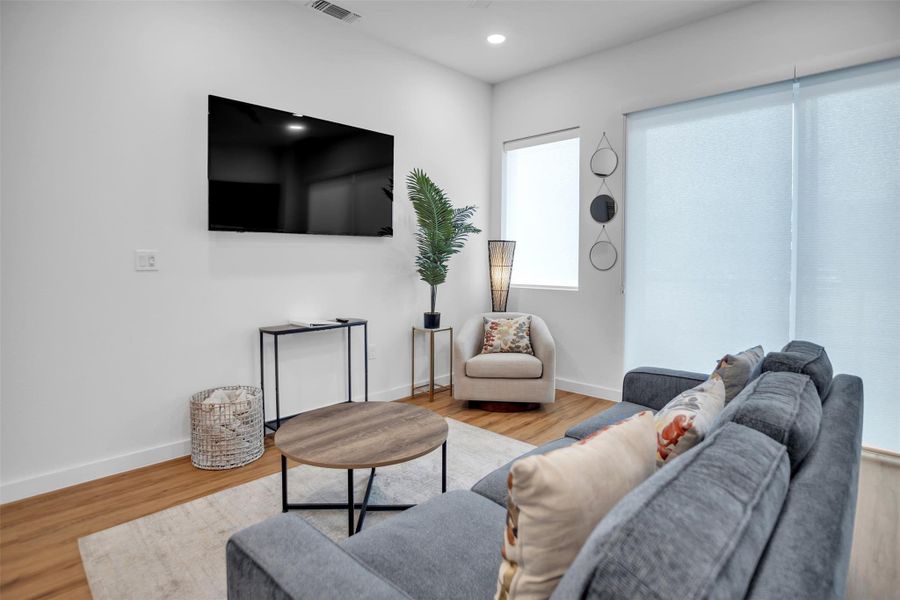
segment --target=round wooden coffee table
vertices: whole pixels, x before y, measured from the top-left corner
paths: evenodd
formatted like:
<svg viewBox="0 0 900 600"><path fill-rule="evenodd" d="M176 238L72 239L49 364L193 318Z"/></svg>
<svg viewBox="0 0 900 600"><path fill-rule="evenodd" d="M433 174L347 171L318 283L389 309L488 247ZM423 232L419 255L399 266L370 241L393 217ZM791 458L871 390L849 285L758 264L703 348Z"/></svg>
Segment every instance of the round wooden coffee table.
<svg viewBox="0 0 900 600"><path fill-rule="evenodd" d="M275 434L275 444L281 454L282 507L284 512L291 509L313 510L320 509L348 509L349 536L361 530L367 510L404 510L413 506L409 504L368 505L376 468L406 462L442 448L442 471L441 492L446 492L446 446L448 427L445 419L432 411L404 403L374 402L347 402L314 410L297 415L280 427ZM348 494L346 503L288 503L287 458L300 463L319 467L348 470ZM354 503L353 469L371 469L364 497L361 503ZM354 523L354 508L360 508L359 520Z"/></svg>

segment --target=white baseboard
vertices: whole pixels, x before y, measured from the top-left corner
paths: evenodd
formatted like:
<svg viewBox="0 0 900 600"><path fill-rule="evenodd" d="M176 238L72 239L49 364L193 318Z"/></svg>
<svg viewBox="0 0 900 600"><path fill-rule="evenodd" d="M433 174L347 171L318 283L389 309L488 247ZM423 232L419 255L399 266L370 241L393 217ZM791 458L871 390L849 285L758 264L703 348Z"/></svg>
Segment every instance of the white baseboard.
<svg viewBox="0 0 900 600"><path fill-rule="evenodd" d="M6 503L41 494L165 461L190 455L190 438L167 444L101 460L0 484L0 503ZM369 399L373 401L390 401L408 397L410 388L407 384L385 390L369 393ZM443 385L449 382L449 374L435 377L436 385ZM363 401L363 395L354 396L355 401ZM427 381L420 381L416 385L424 385Z"/></svg>
<svg viewBox="0 0 900 600"><path fill-rule="evenodd" d="M5 503L44 493L161 462L190 454L190 440L186 439L155 447L136 451L122 455L82 464L5 483L0 486L0 503Z"/></svg>
<svg viewBox="0 0 900 600"><path fill-rule="evenodd" d="M556 387L561 390L583 394L599 398L618 402L621 401L622 394L621 389L615 389L556 377Z"/></svg>
<svg viewBox="0 0 900 600"><path fill-rule="evenodd" d="M894 467L900 467L900 454L895 452L874 447L863 445L861 453L861 459L879 462L886 465Z"/></svg>
<svg viewBox="0 0 900 600"><path fill-rule="evenodd" d="M565 379L556 378L556 389L583 394L616 402L621 401L621 390ZM376 393L370 393L370 400L377 401L389 401L409 397L410 387L405 385ZM449 374L435 376L435 385L449 385ZM426 380L416 382L416 387L427 385ZM361 395L353 397L358 401L363 399Z"/></svg>
<svg viewBox="0 0 900 600"><path fill-rule="evenodd" d="M410 397L410 386L405 384L390 389L377 392L370 392L369 397L369 401L391 401ZM449 374L435 376L435 385L448 385L450 379ZM415 387L423 386L428 384L428 380L422 380L415 383ZM363 401L363 394L356 394L353 398L354 401Z"/></svg>

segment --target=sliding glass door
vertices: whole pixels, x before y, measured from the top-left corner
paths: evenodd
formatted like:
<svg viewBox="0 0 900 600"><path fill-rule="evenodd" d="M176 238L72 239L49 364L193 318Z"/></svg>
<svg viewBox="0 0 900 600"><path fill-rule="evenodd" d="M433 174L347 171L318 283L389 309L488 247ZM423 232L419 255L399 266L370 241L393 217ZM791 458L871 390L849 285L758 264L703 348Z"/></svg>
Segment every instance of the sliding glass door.
<svg viewBox="0 0 900 600"><path fill-rule="evenodd" d="M900 451L896 433L900 428L900 172L900 61L894 60L627 115L627 182L625 276L626 302L626 368L649 364L709 372L721 354L761 343L767 351L777 350L790 339L809 339L826 347L837 371L858 374L866 381L865 443Z"/></svg>

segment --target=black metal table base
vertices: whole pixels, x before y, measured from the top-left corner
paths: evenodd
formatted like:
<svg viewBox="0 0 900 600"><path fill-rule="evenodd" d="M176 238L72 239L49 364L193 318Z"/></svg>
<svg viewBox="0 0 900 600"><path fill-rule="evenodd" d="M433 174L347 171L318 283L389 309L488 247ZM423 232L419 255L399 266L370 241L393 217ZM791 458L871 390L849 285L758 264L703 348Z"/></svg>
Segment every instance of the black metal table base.
<svg viewBox="0 0 900 600"><path fill-rule="evenodd" d="M279 357L279 337L292 334L340 329L347 329L346 343L347 351L347 402L353 401L352 368L352 328L361 326L363 330L364 401L368 402L368 344L367 321L363 319L350 319L344 322L336 322L332 324L310 327L287 325L264 327L259 328L260 376L260 388L262 392L263 429L265 434L268 430L275 432L284 422L300 413L285 416L281 415L280 396ZM265 353L265 334L273 337L274 363L274 377L275 419L266 420Z"/></svg>
<svg viewBox="0 0 900 600"><path fill-rule="evenodd" d="M281 455L281 466L282 509L284 513L290 510L325 510L348 509L348 535L351 536L361 531L367 511L404 511L417 505L413 504L384 504L370 505L369 500L376 471L375 467L371 469L362 502L354 502L354 469L347 470L348 495L346 503L288 503L287 462L286 456ZM446 440L441 446L442 458L441 493L446 493L446 473L447 445ZM359 519L355 519L354 509L360 509Z"/></svg>

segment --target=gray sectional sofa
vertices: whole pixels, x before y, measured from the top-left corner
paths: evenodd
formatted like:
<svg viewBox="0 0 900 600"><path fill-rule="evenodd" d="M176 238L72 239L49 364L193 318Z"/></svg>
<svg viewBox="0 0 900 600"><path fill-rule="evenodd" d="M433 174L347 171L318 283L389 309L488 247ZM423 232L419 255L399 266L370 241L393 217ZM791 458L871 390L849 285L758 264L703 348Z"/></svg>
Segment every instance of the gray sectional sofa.
<svg viewBox="0 0 900 600"><path fill-rule="evenodd" d="M831 366L822 348L805 342L792 342L781 352L767 355L760 374L724 410L711 433L701 444L666 465L628 495L597 525L551 598L614 598L831 599L845 594L857 489L863 400L862 380L848 375L831 376ZM296 515L280 515L235 534L227 544L228 598L319 599L486 599L494 597L504 527L507 465L482 479L469 491L448 492L336 544ZM657 410L681 392L704 381L707 375L643 367L624 376L623 402L569 430L565 437L531 451L538 454L570 444L598 429L647 408Z"/></svg>

